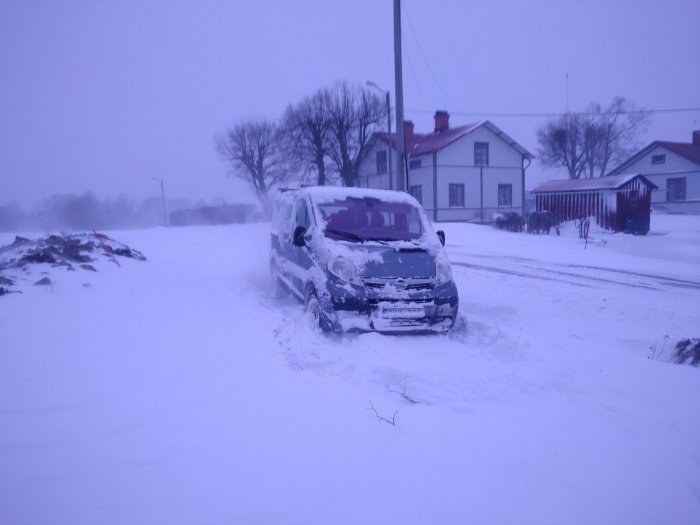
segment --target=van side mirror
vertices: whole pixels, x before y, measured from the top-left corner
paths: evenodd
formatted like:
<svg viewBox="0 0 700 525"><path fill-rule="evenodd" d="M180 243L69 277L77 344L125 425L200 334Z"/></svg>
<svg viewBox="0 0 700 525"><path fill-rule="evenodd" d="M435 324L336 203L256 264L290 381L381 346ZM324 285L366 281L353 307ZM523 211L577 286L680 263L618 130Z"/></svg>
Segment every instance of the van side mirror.
<svg viewBox="0 0 700 525"><path fill-rule="evenodd" d="M440 230L439 229L436 233L440 241L443 246L445 245L445 235L444 231Z"/></svg>
<svg viewBox="0 0 700 525"><path fill-rule="evenodd" d="M304 237L306 233L306 229L302 226L297 226L294 231L293 236L293 244L298 247L302 247L306 245Z"/></svg>

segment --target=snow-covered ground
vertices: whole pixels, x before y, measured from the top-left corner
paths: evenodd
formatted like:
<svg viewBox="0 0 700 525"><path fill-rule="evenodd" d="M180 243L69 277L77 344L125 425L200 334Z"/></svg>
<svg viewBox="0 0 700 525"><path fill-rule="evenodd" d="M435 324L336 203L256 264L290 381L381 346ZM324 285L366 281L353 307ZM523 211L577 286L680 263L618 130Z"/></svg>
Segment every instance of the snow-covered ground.
<svg viewBox="0 0 700 525"><path fill-rule="evenodd" d="M121 268L104 259L93 273L34 266L35 273L13 286L24 293L0 296L0 524L212 524L255 523L668 524L700 523L700 369L668 363L673 343L682 338L700 336L700 217L654 215L648 237L596 232L586 247L569 228L559 237L507 233L479 225L443 224L466 325L447 336L383 336L375 334L328 338L311 329L296 301L274 299L267 275L269 224L108 232L110 236L144 253L146 262L120 258ZM49 272L53 286L34 286L39 270ZM0 245L10 244L15 236L1 234Z"/></svg>

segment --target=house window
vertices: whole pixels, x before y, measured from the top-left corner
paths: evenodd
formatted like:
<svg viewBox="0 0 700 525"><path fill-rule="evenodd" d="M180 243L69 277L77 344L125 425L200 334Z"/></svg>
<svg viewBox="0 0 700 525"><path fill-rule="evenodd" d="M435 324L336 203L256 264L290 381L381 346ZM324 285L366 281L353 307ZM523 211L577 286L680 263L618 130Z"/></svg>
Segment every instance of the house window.
<svg viewBox="0 0 700 525"><path fill-rule="evenodd" d="M421 159L415 159L409 161L409 169L417 169L422 167L422 163Z"/></svg>
<svg viewBox="0 0 700 525"><path fill-rule="evenodd" d="M652 155L651 159L651 163L654 164L664 164L666 160L666 155L664 154L659 154L657 155Z"/></svg>
<svg viewBox="0 0 700 525"><path fill-rule="evenodd" d="M387 151L379 151L376 155L377 170L377 174L382 174L387 173Z"/></svg>
<svg viewBox="0 0 700 525"><path fill-rule="evenodd" d="M679 178L671 178L667 179L667 201L686 201L686 177L681 177Z"/></svg>
<svg viewBox="0 0 700 525"><path fill-rule="evenodd" d="M449 207L464 207L464 184L449 184Z"/></svg>
<svg viewBox="0 0 700 525"><path fill-rule="evenodd" d="M489 143L485 142L474 142L474 166L489 166Z"/></svg>
<svg viewBox="0 0 700 525"><path fill-rule="evenodd" d="M422 186L420 185L413 185L415 186L410 186L409 192L411 196L413 196L418 202L422 204Z"/></svg>
<svg viewBox="0 0 700 525"><path fill-rule="evenodd" d="M512 184L498 184L498 207L512 207Z"/></svg>

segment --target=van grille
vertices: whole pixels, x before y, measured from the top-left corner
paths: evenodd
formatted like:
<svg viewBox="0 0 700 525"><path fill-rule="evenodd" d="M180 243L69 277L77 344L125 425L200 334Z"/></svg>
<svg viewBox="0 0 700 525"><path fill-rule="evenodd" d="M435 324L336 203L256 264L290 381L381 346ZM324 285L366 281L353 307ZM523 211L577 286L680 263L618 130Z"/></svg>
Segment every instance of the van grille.
<svg viewBox="0 0 700 525"><path fill-rule="evenodd" d="M388 286L394 288L399 291L407 290L408 291L431 290L434 286L434 280L431 278L405 278L407 279L393 278L363 278L363 282L368 288L378 290L383 289Z"/></svg>

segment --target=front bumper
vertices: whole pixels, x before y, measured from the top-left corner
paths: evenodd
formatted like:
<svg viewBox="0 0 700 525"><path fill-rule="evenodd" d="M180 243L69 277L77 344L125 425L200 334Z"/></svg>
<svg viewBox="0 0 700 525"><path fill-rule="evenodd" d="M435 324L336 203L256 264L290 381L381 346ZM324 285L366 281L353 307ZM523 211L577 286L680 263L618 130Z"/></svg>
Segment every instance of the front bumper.
<svg viewBox="0 0 700 525"><path fill-rule="evenodd" d="M399 292L394 288L389 286L380 288L353 286L344 283L329 281L327 287L329 294L325 303L326 316L332 329L336 331L347 332L414 333L444 333L451 329L456 319L459 305L458 293L454 282L449 282L437 287L424 287L416 292L411 290Z"/></svg>

